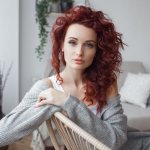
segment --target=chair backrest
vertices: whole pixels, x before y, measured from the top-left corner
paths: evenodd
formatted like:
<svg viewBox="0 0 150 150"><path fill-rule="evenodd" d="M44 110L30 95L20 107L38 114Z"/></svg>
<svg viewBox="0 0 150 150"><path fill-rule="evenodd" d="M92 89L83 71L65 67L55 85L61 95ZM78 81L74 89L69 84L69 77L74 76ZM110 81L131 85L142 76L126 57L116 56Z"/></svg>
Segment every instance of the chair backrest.
<svg viewBox="0 0 150 150"><path fill-rule="evenodd" d="M53 122L57 129L59 134L62 138L64 142L64 144L68 150L111 150L108 147L98 140L81 128L67 117L63 114L61 112L57 112L47 121L47 125L49 132L49 136L50 134L51 141L54 146L56 150L60 150L61 149L56 139L54 132L54 130L51 123Z"/></svg>

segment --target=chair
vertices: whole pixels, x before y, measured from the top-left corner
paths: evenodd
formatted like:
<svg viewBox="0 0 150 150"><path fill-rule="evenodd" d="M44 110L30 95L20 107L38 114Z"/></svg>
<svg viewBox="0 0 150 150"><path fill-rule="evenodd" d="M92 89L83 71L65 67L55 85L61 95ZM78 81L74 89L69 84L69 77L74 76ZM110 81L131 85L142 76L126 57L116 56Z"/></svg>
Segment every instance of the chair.
<svg viewBox="0 0 150 150"><path fill-rule="evenodd" d="M110 150L110 148L109 148L101 142L91 135L77 125L62 113L60 112L55 112L53 116L48 120L47 121L47 125L49 132L49 136L50 134L51 141L53 145L56 150L60 150L61 149L60 146L57 141L55 136L53 127L52 126L52 122L53 122L57 129L59 134L62 138L64 142L64 144L68 150Z"/></svg>

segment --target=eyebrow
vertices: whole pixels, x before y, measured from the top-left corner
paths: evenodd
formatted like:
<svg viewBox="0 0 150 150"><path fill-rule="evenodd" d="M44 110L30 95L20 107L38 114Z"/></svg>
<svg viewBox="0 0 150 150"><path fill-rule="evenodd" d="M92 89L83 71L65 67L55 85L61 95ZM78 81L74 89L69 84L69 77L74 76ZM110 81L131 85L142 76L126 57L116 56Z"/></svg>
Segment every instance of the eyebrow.
<svg viewBox="0 0 150 150"><path fill-rule="evenodd" d="M97 42L93 40L87 40L84 42L92 42L96 44ZM78 40L78 39L74 37L70 37L67 39L71 39Z"/></svg>

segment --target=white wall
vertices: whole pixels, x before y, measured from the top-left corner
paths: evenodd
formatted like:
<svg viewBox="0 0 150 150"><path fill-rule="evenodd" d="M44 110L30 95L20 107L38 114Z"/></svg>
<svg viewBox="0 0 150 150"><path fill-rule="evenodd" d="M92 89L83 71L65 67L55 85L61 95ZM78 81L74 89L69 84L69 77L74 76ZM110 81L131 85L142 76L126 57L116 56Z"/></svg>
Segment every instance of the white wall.
<svg viewBox="0 0 150 150"><path fill-rule="evenodd" d="M148 0L110 0L91 0L91 5L98 10L102 10L112 18L119 32L123 33L124 40L128 45L122 53L124 60L131 60L142 61L149 72L150 72L150 58L149 60L150 52L150 47L149 43L150 35L150 21L149 17L150 11L150 1ZM20 77L21 99L25 92L32 86L32 78L37 77L42 77L46 66L46 62L48 61L48 56L45 55L45 60L39 62L36 58L35 49L38 44L38 28L35 22L35 0L20 0L20 72ZM84 2L84 0L76 0L76 3L80 4ZM49 51L49 45L46 50Z"/></svg>
<svg viewBox="0 0 150 150"><path fill-rule="evenodd" d="M20 85L20 98L22 98L26 91L31 87L33 78L39 78L43 76L48 58L49 45L47 48L47 51L43 61L41 62L38 61L35 54L35 49L38 44L38 30L37 25L35 22L35 0L20 0L20 10L18 9L19 5L19 0L1 0L0 3L0 60L5 61L6 63L6 69L12 60L14 64L4 90L3 105L3 109L4 113L7 113L18 104L19 100L19 83ZM124 40L128 45L123 53L123 60L133 60L142 61L149 72L150 72L150 46L149 42L150 38L150 21L149 17L150 11L150 1L148 0L91 0L91 4L94 8L102 10L106 13L112 18L115 23L118 30L123 33ZM79 3L83 3L82 1L76 0ZM20 74L20 84L18 80Z"/></svg>
<svg viewBox="0 0 150 150"><path fill-rule="evenodd" d="M23 96L27 90L29 90L33 83L34 78L38 78L43 77L44 71L45 73L46 64L49 60L49 54L50 48L49 43L46 49L46 53L42 62L39 62L37 58L36 59L35 49L39 43L38 36L38 26L35 22L35 0L20 0L19 11L18 8L18 0L8 1L10 0L1 0L0 3L0 52L0 60L7 60L7 66L13 59L14 65L10 75L8 79L4 93L4 112L9 112L13 107L17 105L18 101L18 84L20 85L20 101ZM117 30L123 33L124 40L128 45L122 53L124 60L131 60L142 61L149 72L150 72L150 58L149 60L150 52L150 47L149 43L150 35L150 21L149 17L150 11L150 1L148 0L113 0L91 0L91 6L98 10L102 10L112 18L117 28ZM18 53L19 55L19 81L21 82L18 83ZM84 0L76 0L76 4L84 3ZM19 27L18 24L18 16L19 18ZM19 54L18 51L18 44L19 46ZM18 28L19 30L19 37L18 34Z"/></svg>
<svg viewBox="0 0 150 150"><path fill-rule="evenodd" d="M49 61L47 51L43 59L40 63L36 56L35 52L35 48L37 47L39 43L38 36L38 26L35 21L35 0L20 0L20 31L19 29L20 33L20 98L21 100L24 95L26 91L27 92L33 84L34 80L38 79L42 77L44 73L47 61ZM48 52L49 50L49 48L45 48L47 49Z"/></svg>
<svg viewBox="0 0 150 150"><path fill-rule="evenodd" d="M7 113L18 104L19 100L19 78L18 74L19 56L19 48L18 50L19 44L19 2L18 0L9 1L11 0L1 0L0 3L0 60L2 64L2 60L6 65L5 70L5 74L8 67L13 60L13 66L7 81L6 84L3 95L3 112L6 113Z"/></svg>
<svg viewBox="0 0 150 150"><path fill-rule="evenodd" d="M149 17L150 11L150 1L148 0L90 0L91 4L91 6L97 9L97 10L101 10L108 14L112 19L116 26L118 31L120 31L123 35L125 43L128 45L122 53L124 61L125 60L129 60L142 61L148 72L149 71L150 73L150 46L149 42L150 38L150 21ZM82 0L76 0L77 3L81 3L81 1Z"/></svg>

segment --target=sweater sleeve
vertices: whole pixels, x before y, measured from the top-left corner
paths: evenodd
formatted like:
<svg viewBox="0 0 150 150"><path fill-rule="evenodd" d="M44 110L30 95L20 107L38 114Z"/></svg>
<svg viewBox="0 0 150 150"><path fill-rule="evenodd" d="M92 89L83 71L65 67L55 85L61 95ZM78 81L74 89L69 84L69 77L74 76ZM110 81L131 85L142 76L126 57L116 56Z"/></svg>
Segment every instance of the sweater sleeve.
<svg viewBox="0 0 150 150"><path fill-rule="evenodd" d="M68 100L66 102L63 107L67 112L70 118L77 124L86 131L98 139L113 150L117 150L126 142L127 138L127 119L125 115L123 113L122 107L120 103L119 96L116 97L109 101L107 106L103 109L101 113L101 117L96 116L94 113L89 110L85 104L81 102L76 98L72 96L70 96Z"/></svg>
<svg viewBox="0 0 150 150"><path fill-rule="evenodd" d="M57 111L61 111L62 109L66 110L71 119L76 123L87 131L112 149L115 150L119 149L123 144L126 140L126 118L123 114L122 108L119 100L115 100L111 103L104 109L103 110L101 118L99 118L94 114L81 102L76 98L72 96L71 96L67 99L65 104L61 107L63 108L53 105L47 105L36 108L35 109L34 105L40 92L47 89L48 87L44 82L40 80L33 86L29 92L27 92L20 104L1 120L0 121L0 147L14 142L27 135L31 133L36 129L46 120L50 118L53 113Z"/></svg>
<svg viewBox="0 0 150 150"><path fill-rule="evenodd" d="M8 114L2 119L0 121L0 147L5 145L10 144L14 142L31 133L42 124L45 120L49 119L54 112L62 110L61 109L61 108L57 106L51 105L42 106L37 108L36 109L34 105L40 92L48 88L48 86L41 80L37 82L36 82L29 92L26 93L26 94L19 105L15 108Z"/></svg>

